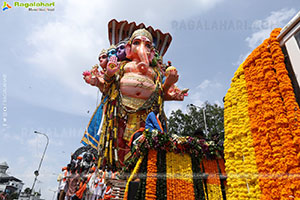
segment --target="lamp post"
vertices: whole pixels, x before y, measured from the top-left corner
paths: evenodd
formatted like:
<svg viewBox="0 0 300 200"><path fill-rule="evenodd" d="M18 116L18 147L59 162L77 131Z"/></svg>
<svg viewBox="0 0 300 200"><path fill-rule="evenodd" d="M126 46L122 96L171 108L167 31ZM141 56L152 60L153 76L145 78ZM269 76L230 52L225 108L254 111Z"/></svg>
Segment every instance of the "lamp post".
<svg viewBox="0 0 300 200"><path fill-rule="evenodd" d="M203 107L203 116L205 128L205 133L207 137L208 134L208 129L206 119L205 107ZM197 106L193 104L188 104L191 106L193 106L200 109L202 108L199 106Z"/></svg>
<svg viewBox="0 0 300 200"><path fill-rule="evenodd" d="M39 175L39 171L41 167L45 154L46 151L49 143L49 139L47 135L45 133L37 132L39 131L34 131L35 134L39 134L45 136L47 140L47 142L42 156L37 170L35 171L34 172L35 177L31 190L31 194L34 195L33 191L35 184L37 180L37 176Z"/></svg>
<svg viewBox="0 0 300 200"><path fill-rule="evenodd" d="M203 108L203 113L205 126L206 135L208 135L208 130L206 121L206 117L205 108Z"/></svg>

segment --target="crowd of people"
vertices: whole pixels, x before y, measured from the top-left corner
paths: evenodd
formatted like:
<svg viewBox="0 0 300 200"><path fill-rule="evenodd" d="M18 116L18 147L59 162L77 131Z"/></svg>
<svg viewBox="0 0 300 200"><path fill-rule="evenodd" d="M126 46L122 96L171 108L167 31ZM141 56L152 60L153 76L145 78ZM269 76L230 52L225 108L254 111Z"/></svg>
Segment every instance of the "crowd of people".
<svg viewBox="0 0 300 200"><path fill-rule="evenodd" d="M77 159L66 166L68 167L62 167L62 171L59 175L57 181L59 182L57 199L60 200L108 200L112 198L112 180L117 180L119 174L115 169L111 169L107 167L105 169L97 168L96 161L93 162L89 165L84 165L81 157L77 157Z"/></svg>

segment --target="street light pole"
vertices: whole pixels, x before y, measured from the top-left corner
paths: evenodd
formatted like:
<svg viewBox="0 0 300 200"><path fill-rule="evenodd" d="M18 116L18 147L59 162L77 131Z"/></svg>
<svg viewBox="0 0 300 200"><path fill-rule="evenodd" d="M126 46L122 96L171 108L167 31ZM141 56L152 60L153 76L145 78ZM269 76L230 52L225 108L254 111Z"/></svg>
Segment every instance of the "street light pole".
<svg viewBox="0 0 300 200"><path fill-rule="evenodd" d="M208 129L206 119L205 107L203 107L203 116L205 128L205 133L207 137L208 134ZM193 104L190 104L188 105L193 106L199 109L201 109L201 107Z"/></svg>
<svg viewBox="0 0 300 200"><path fill-rule="evenodd" d="M204 120L205 127L206 137L208 134L208 130L206 121L206 117L205 108L203 108L203 112Z"/></svg>
<svg viewBox="0 0 300 200"><path fill-rule="evenodd" d="M45 133L37 132L39 131L34 131L35 134L39 134L45 136L47 140L47 142L42 156L37 170L34 172L35 176L35 178L32 186L31 193L32 194L33 194L33 190L36 182L37 180L37 176L39 175L39 171L41 167L45 154L46 151L49 143L49 139L47 135Z"/></svg>

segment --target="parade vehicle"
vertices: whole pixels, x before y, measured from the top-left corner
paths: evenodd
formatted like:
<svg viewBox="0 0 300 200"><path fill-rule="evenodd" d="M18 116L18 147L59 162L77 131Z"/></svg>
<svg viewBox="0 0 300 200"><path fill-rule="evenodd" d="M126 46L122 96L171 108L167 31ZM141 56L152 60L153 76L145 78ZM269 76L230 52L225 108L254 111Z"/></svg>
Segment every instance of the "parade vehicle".
<svg viewBox="0 0 300 200"><path fill-rule="evenodd" d="M134 22L111 20L108 25L108 34L110 45L99 53L98 59L99 63L83 73L85 82L98 88L102 94L101 101L92 116L81 141L83 145L72 157L73 163L81 154L85 158L75 162L82 168L113 169L120 172L120 177L110 183L113 192L109 198L116 199L230 199L300 199L300 91L299 87L300 77L300 11L283 29L275 28L267 39L250 53L234 74L230 87L224 99L224 124L225 136L224 147L202 137L192 136L180 136L169 133L164 112L164 101L183 101L187 93L188 89L180 89L175 85L179 77L176 68L169 62L165 64L163 58L172 40L171 34L152 27Z"/></svg>

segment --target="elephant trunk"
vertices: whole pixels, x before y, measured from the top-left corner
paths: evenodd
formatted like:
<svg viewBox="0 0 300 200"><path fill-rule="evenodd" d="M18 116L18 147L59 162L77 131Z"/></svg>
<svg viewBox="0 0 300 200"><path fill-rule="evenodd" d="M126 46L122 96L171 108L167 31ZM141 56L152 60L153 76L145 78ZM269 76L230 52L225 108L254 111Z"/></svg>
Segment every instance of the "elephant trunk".
<svg viewBox="0 0 300 200"><path fill-rule="evenodd" d="M138 54L140 61L137 66L140 72L142 72L144 74L148 71L149 63L149 59L147 53L146 48L143 42L138 50Z"/></svg>

